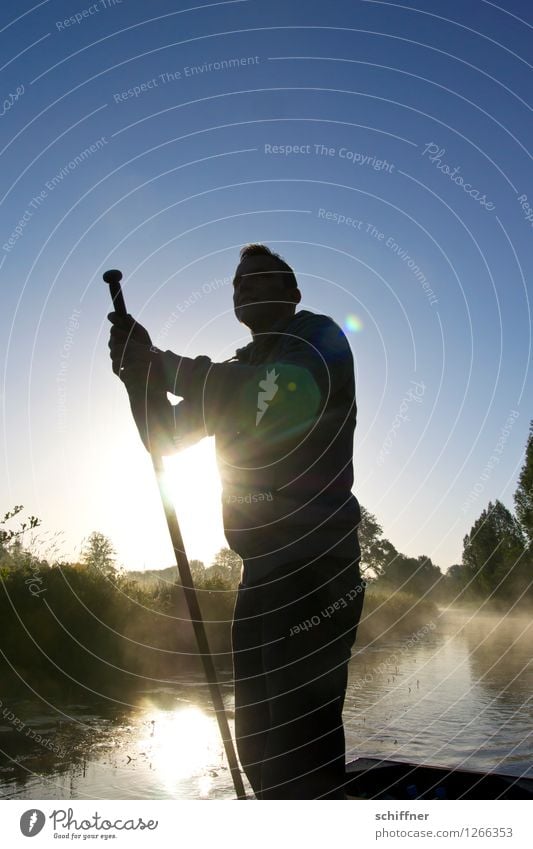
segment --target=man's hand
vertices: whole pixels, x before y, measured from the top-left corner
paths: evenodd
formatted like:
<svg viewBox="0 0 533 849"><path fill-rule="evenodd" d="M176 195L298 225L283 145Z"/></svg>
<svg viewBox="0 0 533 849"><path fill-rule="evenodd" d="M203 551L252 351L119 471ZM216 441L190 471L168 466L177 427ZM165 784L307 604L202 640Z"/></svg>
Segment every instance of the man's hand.
<svg viewBox="0 0 533 849"><path fill-rule="evenodd" d="M107 317L112 325L111 332L117 342L121 341L125 343L130 341L150 347L152 343L149 333L141 324L137 323L133 317L129 314L122 316L115 312L110 312Z"/></svg>
<svg viewBox="0 0 533 849"><path fill-rule="evenodd" d="M131 315L123 317L112 311L107 317L112 323L110 334L109 346L113 372L124 382L128 390L133 389L141 389L146 390L149 378L151 388L156 386L164 391L164 376L157 356L153 355L151 339L146 329L135 321Z"/></svg>

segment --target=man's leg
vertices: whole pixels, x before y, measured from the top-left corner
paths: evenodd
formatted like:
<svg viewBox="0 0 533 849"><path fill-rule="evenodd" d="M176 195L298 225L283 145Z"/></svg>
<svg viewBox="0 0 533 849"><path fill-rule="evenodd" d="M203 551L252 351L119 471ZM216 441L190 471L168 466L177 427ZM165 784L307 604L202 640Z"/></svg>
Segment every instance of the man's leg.
<svg viewBox="0 0 533 849"><path fill-rule="evenodd" d="M262 648L261 608L257 606L256 597L258 590L240 585L234 613L232 632L232 640L235 692L235 731L237 750L241 764L257 798L261 798L261 770L270 722L263 665Z"/></svg>
<svg viewBox="0 0 533 849"><path fill-rule="evenodd" d="M345 779L345 745L342 712L347 680L347 668L363 604L364 591L357 564L346 565L323 560L317 566L297 570L289 577L272 583L268 594L270 609L265 609L263 617L263 658L270 715L270 728L265 746L262 776L262 798L344 798L343 787Z"/></svg>

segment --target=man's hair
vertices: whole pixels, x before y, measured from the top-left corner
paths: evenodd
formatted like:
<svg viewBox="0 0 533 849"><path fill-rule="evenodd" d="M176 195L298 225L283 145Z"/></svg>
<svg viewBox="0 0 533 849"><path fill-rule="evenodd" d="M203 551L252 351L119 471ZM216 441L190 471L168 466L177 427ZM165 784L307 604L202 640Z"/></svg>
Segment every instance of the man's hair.
<svg viewBox="0 0 533 849"><path fill-rule="evenodd" d="M297 282L293 270L280 255L274 252L264 244L256 243L250 243L241 248L240 253L240 261L251 256L262 255L272 257L276 262L284 276L284 281L286 288L297 288Z"/></svg>

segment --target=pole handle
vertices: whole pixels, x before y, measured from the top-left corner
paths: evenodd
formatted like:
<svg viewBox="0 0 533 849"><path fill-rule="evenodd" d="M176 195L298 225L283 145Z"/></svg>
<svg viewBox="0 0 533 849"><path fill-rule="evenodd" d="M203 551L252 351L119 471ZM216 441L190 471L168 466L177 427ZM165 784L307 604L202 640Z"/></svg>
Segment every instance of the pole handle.
<svg viewBox="0 0 533 849"><path fill-rule="evenodd" d="M103 275L103 279L109 286L112 301L115 312L119 315L124 317L127 315L127 311L122 291L120 282L123 276L121 271L117 269L112 269L107 271Z"/></svg>

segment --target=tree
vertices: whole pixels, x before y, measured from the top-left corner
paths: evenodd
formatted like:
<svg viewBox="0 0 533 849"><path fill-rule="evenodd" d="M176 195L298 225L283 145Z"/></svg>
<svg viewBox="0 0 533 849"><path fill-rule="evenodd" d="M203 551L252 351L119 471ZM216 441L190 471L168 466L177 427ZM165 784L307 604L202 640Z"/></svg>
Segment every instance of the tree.
<svg viewBox="0 0 533 849"><path fill-rule="evenodd" d="M204 563L200 560L196 559L192 559L189 563L190 569L194 584L201 584L205 578L206 574L206 569Z"/></svg>
<svg viewBox="0 0 533 849"><path fill-rule="evenodd" d="M524 589L525 563L524 555L526 550L525 538L518 522L510 511L497 499L494 504L490 502L463 540L463 563L473 590L483 597L497 596L510 598L515 597Z"/></svg>
<svg viewBox="0 0 533 849"><path fill-rule="evenodd" d="M36 516L29 516L27 522L23 522L18 529L4 529L0 527L0 554L4 554L7 550L7 546L11 541L19 539L26 531L33 529L39 526L41 522ZM16 505L13 509L7 512L0 520L0 526L5 525L11 519L18 515L24 509L22 505Z"/></svg>
<svg viewBox="0 0 533 849"><path fill-rule="evenodd" d="M16 505L13 509L7 512L0 520L0 565L8 568L21 569L27 568L38 562L37 558L23 546L22 542L24 535L28 530L32 530L40 526L41 520L34 516L29 516L27 522L21 522L18 529L11 528L7 529L1 527L7 523L16 516L24 509L22 505Z"/></svg>
<svg viewBox="0 0 533 849"><path fill-rule="evenodd" d="M14 569L24 569L28 567L31 561L31 554L25 550L22 544L21 538L17 536L12 539L12 542L4 550L2 558L7 566Z"/></svg>
<svg viewBox="0 0 533 849"><path fill-rule="evenodd" d="M400 589L418 596L422 596L436 589L443 576L438 566L432 563L431 558L423 554L417 557L408 557L402 554L398 554L395 558L388 563L382 574L382 580L396 589Z"/></svg>
<svg viewBox="0 0 533 849"><path fill-rule="evenodd" d="M514 499L517 518L528 541L529 546L533 547L533 421L531 419L528 439L525 451L525 459L520 474L516 491L514 495Z"/></svg>
<svg viewBox="0 0 533 849"><path fill-rule="evenodd" d="M224 582L229 583L231 587L237 587L240 581L242 566L242 559L231 549L226 547L220 549L216 555L210 568L207 570L209 578L215 578Z"/></svg>
<svg viewBox="0 0 533 849"><path fill-rule="evenodd" d="M107 577L113 577L117 575L116 558L116 552L109 538L103 534L97 531L93 531L89 536L82 551L81 558L81 562L87 569L97 571Z"/></svg>
<svg viewBox="0 0 533 849"><path fill-rule="evenodd" d="M444 576L445 580L446 597L448 601L464 600L464 592L469 579L465 566L461 563L450 566Z"/></svg>
<svg viewBox="0 0 533 849"><path fill-rule="evenodd" d="M361 505L361 521L358 526L358 535L361 552L361 573L368 577L378 578L382 575L386 567L397 557L398 553L393 545L383 536L383 532L374 515Z"/></svg>

